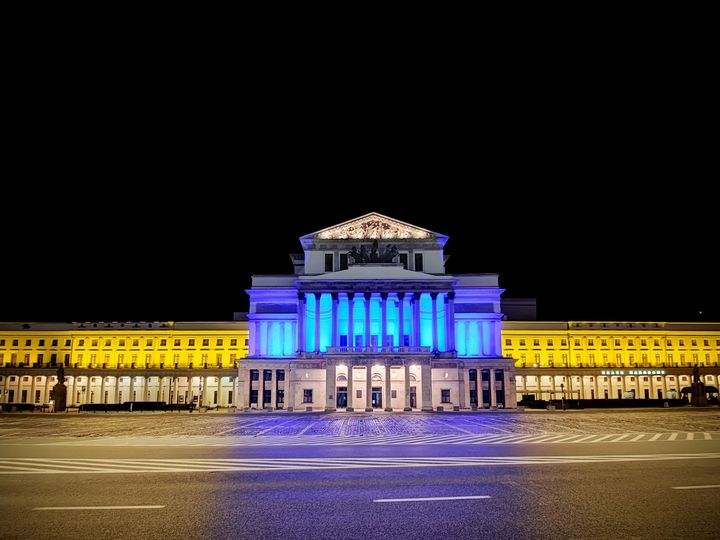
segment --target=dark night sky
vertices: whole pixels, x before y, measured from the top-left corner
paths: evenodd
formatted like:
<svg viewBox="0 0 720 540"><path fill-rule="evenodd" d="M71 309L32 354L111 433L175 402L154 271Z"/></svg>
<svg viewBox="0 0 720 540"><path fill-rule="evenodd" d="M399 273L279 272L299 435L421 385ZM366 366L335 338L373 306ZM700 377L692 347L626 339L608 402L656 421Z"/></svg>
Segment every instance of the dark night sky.
<svg viewBox="0 0 720 540"><path fill-rule="evenodd" d="M21 168L7 168L3 215L1 320L39 321L120 320L225 320L245 308L252 273L291 273L289 253L300 251L299 236L374 211L448 235L448 272L498 272L507 296L536 296L542 320L720 320L720 295L717 277L717 200L701 184L717 177L714 150L694 126L677 117L671 122L652 113L614 114L611 105L589 112L566 109L556 120L535 103L515 112L481 116L456 107L438 115L420 115L405 108L402 117L374 114L367 108L346 117L325 117L310 129L310 114L287 115L299 105L291 103L265 118L242 125L240 114L219 122L223 108L210 106L194 119L167 110L156 115L138 114L121 107L110 116L84 117L82 129L67 133L55 126L18 142Z"/></svg>

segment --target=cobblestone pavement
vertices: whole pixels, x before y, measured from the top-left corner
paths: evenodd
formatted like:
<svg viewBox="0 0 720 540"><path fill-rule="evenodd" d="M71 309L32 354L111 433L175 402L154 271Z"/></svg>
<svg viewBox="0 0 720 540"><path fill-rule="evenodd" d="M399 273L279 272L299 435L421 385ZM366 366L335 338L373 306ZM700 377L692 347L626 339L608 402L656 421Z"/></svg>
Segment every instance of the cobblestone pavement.
<svg viewBox="0 0 720 540"><path fill-rule="evenodd" d="M216 437L259 436L316 436L339 435L347 436L408 435L560 434L704 432L720 431L720 408L667 410L557 411L505 411L465 413L269 413L263 412L226 414L220 413L70 413L66 414L16 413L0 414L0 440L6 440L42 437L84 438L117 437L179 437L208 436Z"/></svg>

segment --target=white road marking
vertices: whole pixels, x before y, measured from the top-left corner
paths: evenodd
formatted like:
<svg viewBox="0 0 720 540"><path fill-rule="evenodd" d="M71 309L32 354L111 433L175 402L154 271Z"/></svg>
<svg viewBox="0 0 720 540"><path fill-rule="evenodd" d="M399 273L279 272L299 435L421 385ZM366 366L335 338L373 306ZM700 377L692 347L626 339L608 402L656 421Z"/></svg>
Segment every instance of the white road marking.
<svg viewBox="0 0 720 540"><path fill-rule="evenodd" d="M644 434L639 434L637 435L628 442L636 442L643 438L646 435ZM615 442L617 442L616 440Z"/></svg>
<svg viewBox="0 0 720 540"><path fill-rule="evenodd" d="M671 434L667 440L669 441L673 441L677 439L679 433L675 432Z"/></svg>
<svg viewBox="0 0 720 540"><path fill-rule="evenodd" d="M90 474L192 472L252 472L286 470L318 470L443 467L465 467L592 463L675 460L690 459L720 459L720 453L710 453L611 455L565 456L508 456L486 457L412 457L282 458L158 459L84 459L40 458L7 458L0 461L0 475L15 474Z"/></svg>
<svg viewBox="0 0 720 540"><path fill-rule="evenodd" d="M144 506L87 506L65 507L37 507L32 510L48 511L47 510L106 510L131 509L153 509L164 508L164 505L146 505Z"/></svg>
<svg viewBox="0 0 720 540"><path fill-rule="evenodd" d="M672 487L672 489L681 490L698 489L719 488L720 488L720 485L697 485L695 486L680 486Z"/></svg>
<svg viewBox="0 0 720 540"><path fill-rule="evenodd" d="M654 434L649 440L649 442L652 442L658 440L662 435L662 433L656 433L658 434Z"/></svg>
<svg viewBox="0 0 720 540"><path fill-rule="evenodd" d="M471 499L488 499L492 497L483 495L481 496L460 496L438 497L414 498L383 499L372 500L377 503L407 502L430 501L464 500Z"/></svg>

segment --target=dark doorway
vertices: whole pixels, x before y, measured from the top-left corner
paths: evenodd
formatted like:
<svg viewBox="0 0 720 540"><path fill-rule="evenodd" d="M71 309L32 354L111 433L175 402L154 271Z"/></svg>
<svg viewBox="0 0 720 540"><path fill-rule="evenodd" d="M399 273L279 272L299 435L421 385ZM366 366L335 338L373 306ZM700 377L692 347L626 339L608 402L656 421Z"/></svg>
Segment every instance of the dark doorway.
<svg viewBox="0 0 720 540"><path fill-rule="evenodd" d="M381 387L372 387L372 408L382 408L382 394Z"/></svg>
<svg viewBox="0 0 720 540"><path fill-rule="evenodd" d="M336 407L339 408L347 408L347 387L337 387L336 390L337 394Z"/></svg>
<svg viewBox="0 0 720 540"><path fill-rule="evenodd" d="M417 407L417 396L416 387L411 385L410 390L410 407L414 409L418 408Z"/></svg>

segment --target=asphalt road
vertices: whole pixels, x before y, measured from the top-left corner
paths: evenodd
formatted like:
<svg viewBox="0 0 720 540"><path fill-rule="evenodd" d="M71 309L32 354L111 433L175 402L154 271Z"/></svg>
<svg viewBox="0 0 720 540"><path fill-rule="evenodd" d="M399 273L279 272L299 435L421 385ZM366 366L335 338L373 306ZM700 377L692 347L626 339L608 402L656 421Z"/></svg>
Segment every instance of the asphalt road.
<svg viewBox="0 0 720 540"><path fill-rule="evenodd" d="M563 432L554 424L550 431L523 428L524 422L496 422L496 417L487 417L492 430L470 429L464 416L433 416L430 423L441 421L450 430L419 437L396 433L373 439L361 434L335 443L317 444L318 437L227 436L211 429L208 435L192 437L117 436L119 418L91 436L66 436L83 427L82 417L72 420L73 428L48 440L19 416L0 418L0 428L8 429L0 440L0 538L245 538L250 539L421 538L554 538L612 539L717 538L720 525L720 440L716 414L687 416L688 431L681 431L683 418L664 423L655 416L642 416L636 425L605 413L609 419L605 431L599 417L574 415ZM149 506L145 508L57 509L57 507ZM277 415L276 424L290 419Z"/></svg>

